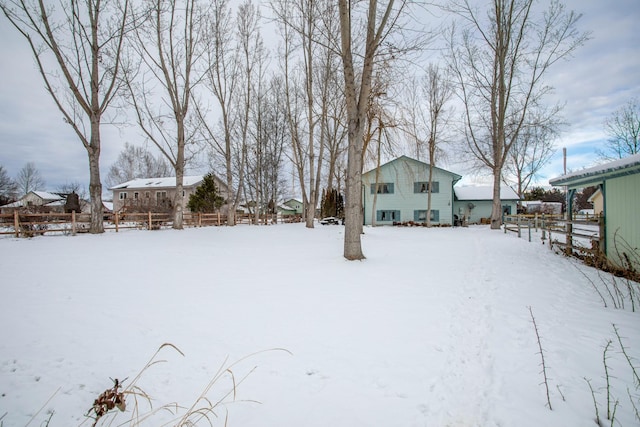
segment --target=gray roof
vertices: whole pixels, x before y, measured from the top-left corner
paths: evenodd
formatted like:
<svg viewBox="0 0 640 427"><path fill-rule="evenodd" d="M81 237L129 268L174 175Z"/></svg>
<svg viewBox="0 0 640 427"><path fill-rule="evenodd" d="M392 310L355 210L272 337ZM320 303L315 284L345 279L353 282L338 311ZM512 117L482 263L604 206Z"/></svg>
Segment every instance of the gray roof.
<svg viewBox="0 0 640 427"><path fill-rule="evenodd" d="M640 153L628 157L567 174L550 180L549 183L553 186L563 186L565 185L573 187L586 186L601 182L604 180L632 174L640 173Z"/></svg>

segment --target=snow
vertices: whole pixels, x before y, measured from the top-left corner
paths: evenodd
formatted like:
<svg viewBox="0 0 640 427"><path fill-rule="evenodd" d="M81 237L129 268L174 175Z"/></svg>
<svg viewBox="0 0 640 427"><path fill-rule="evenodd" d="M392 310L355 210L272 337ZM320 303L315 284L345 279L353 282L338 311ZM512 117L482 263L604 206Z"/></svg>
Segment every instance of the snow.
<svg viewBox="0 0 640 427"><path fill-rule="evenodd" d="M623 158L592 167L580 170L557 177L550 180L550 185L561 185L557 182L563 183L569 179L582 178L606 173L621 170L635 166L640 165L640 153Z"/></svg>
<svg viewBox="0 0 640 427"><path fill-rule="evenodd" d="M465 228L366 228L362 243L367 260L349 263L342 256L344 226L305 228L302 223L270 226L211 227L176 230L108 232L102 235L46 236L30 239L0 238L0 258L3 268L0 305L0 418L4 426L42 425L51 416L49 427L91 425L85 415L95 400L118 377L127 387L162 343L173 343L185 356L166 346L157 357L167 361L147 368L136 385L153 398L153 412L143 426L176 425L170 412L156 409L173 402L190 407L221 366L232 366L237 392L217 407L213 425L244 426L347 426L525 427L595 425L594 403L585 378L591 379L603 421L607 411L602 349L609 339L614 341L608 356L612 395L620 401L615 414L620 426L637 425L626 388L638 399L629 365L621 353L612 324L617 326L627 351L640 365L640 313L605 306L587 278L598 284L598 272L541 245L481 226ZM549 376L551 411L547 406L538 346L528 306L536 318ZM208 397L214 402L233 389L229 374L213 384ZM129 396L127 413L114 412L116 426L132 418L133 396ZM148 411L140 398L140 411Z"/></svg>
<svg viewBox="0 0 640 427"><path fill-rule="evenodd" d="M454 187L454 190L457 200L493 200L493 186L470 186L458 186ZM518 200L520 199L514 190L507 186L501 186L500 193L500 200Z"/></svg>
<svg viewBox="0 0 640 427"><path fill-rule="evenodd" d="M110 188L110 190L116 189L133 188L157 188L176 187L176 177L163 177L161 178L137 178L115 186ZM191 186L196 184L203 180L203 175L198 175L196 176L183 176L183 186Z"/></svg>

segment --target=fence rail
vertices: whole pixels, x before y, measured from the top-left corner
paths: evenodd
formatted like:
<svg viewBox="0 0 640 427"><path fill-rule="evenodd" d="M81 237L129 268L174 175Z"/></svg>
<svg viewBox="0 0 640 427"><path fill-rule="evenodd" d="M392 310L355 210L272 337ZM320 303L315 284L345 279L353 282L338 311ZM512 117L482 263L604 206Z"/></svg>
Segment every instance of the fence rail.
<svg viewBox="0 0 640 427"><path fill-rule="evenodd" d="M89 231L90 225L90 214L62 213L22 213L17 211L7 214L0 214L0 235L13 235L17 237L32 237L38 235L53 233L75 234ZM139 229L155 230L173 226L173 219L171 214L150 212L142 213L119 213L104 214L104 230ZM226 225L228 216L217 213L187 213L183 215L183 227L197 227ZM302 220L299 215L260 215L257 219L255 214L238 214L236 216L236 224L269 224L299 222Z"/></svg>
<svg viewBox="0 0 640 427"><path fill-rule="evenodd" d="M604 228L605 222L603 216L576 215L571 219L565 219L558 215L505 215L503 225L505 234L509 231L518 233L518 237L522 237L523 232L527 234L530 242L532 238L532 229L536 232L541 231L541 241L548 241L550 250L555 246L561 247L565 253L570 255L576 253L583 255L601 256L604 246Z"/></svg>

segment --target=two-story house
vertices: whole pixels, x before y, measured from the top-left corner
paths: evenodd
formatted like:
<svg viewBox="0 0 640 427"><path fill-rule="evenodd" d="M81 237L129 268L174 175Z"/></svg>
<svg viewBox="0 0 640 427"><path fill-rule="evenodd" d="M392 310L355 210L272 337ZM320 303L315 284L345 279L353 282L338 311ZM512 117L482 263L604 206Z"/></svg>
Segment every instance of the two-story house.
<svg viewBox="0 0 640 427"><path fill-rule="evenodd" d="M417 222L426 222L426 214L428 205L429 171L429 164L404 156L393 160L363 174L362 179L363 185L364 225L389 225L396 223L412 221ZM461 179L460 175L434 166L432 173L431 198L431 223L442 225L453 225L453 186Z"/></svg>

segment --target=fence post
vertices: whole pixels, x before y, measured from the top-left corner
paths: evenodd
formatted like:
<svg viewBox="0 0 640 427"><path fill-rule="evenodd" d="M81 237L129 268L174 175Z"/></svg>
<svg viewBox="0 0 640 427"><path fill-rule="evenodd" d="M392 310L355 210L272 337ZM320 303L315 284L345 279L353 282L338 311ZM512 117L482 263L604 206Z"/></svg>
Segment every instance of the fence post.
<svg viewBox="0 0 640 427"><path fill-rule="evenodd" d="M566 240L565 253L568 255L572 255L572 229L573 229L571 220L567 222L566 227ZM572 218L571 213L568 218Z"/></svg>
<svg viewBox="0 0 640 427"><path fill-rule="evenodd" d="M535 224L534 222L535 227L535 231L538 232L539 222L538 214L536 211L535 216Z"/></svg>
<svg viewBox="0 0 640 427"><path fill-rule="evenodd" d="M518 234L518 238L521 238L521 228L520 217L518 214L517 219L517 224Z"/></svg>
<svg viewBox="0 0 640 427"><path fill-rule="evenodd" d="M148 211L148 230L151 230L152 228L152 216L151 211Z"/></svg>
<svg viewBox="0 0 640 427"><path fill-rule="evenodd" d="M605 249L606 244L605 227L605 219L604 217L601 213L598 219L599 229L599 252L604 256L606 253Z"/></svg>
<svg viewBox="0 0 640 427"><path fill-rule="evenodd" d="M220 213L218 210L217 217L217 224L218 226L222 225L220 223Z"/></svg>
<svg viewBox="0 0 640 427"><path fill-rule="evenodd" d="M16 210L14 210L14 223L15 237L18 238L19 236L19 232L20 228L19 223L19 218L18 211Z"/></svg>
<svg viewBox="0 0 640 427"><path fill-rule="evenodd" d="M113 213L114 217L115 227L116 232L118 232L119 216L118 212L117 211Z"/></svg>
<svg viewBox="0 0 640 427"><path fill-rule="evenodd" d="M531 219L528 219L527 223L528 227L528 241L531 242Z"/></svg>
<svg viewBox="0 0 640 427"><path fill-rule="evenodd" d="M72 235L75 236L76 234L76 222L75 211L74 209L71 213L72 227Z"/></svg>
<svg viewBox="0 0 640 427"><path fill-rule="evenodd" d="M202 227L202 212L198 212L198 226L201 227Z"/></svg>

